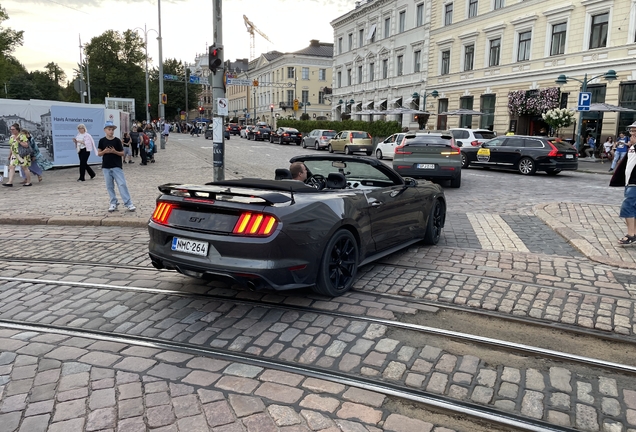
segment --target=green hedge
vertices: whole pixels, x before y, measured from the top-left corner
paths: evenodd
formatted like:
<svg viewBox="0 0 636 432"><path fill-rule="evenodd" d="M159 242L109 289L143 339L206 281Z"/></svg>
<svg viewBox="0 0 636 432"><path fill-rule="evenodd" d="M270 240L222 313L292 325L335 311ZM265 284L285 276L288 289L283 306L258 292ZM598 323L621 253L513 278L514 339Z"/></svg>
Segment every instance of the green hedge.
<svg viewBox="0 0 636 432"><path fill-rule="evenodd" d="M279 119L276 123L277 127L291 127L296 129L305 134L310 132L315 129L330 129L338 131L347 130L354 130L365 131L371 134L372 137L387 137L395 133L400 132L402 128L399 122L395 121L375 121L371 122L363 121L346 120L342 121L306 121L290 119Z"/></svg>

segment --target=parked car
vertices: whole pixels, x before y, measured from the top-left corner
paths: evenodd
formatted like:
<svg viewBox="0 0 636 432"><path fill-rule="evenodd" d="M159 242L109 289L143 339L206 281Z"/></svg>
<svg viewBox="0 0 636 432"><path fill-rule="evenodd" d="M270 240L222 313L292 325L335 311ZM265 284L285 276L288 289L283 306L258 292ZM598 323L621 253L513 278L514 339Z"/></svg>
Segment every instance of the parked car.
<svg viewBox="0 0 636 432"><path fill-rule="evenodd" d="M371 155L373 150L372 137L368 132L362 131L340 131L329 142L328 149L331 154L335 151L342 151L346 154L349 155L355 152L364 152L367 156Z"/></svg>
<svg viewBox="0 0 636 432"><path fill-rule="evenodd" d="M264 288L283 290L310 287L319 294L331 296L342 295L352 287L358 267L421 241L427 244L438 244L445 223L446 203L442 188L432 183L403 178L382 162L372 158L326 154L295 156L290 162L303 162L312 174L315 187L291 178L291 173L285 168L275 170L278 180L249 178L212 182L204 185L169 183L158 187L161 193L149 223L149 253L154 268L175 270L189 276L203 278L230 278L253 289Z"/></svg>
<svg viewBox="0 0 636 432"><path fill-rule="evenodd" d="M213 123L209 123L205 126L204 133L204 137L206 140L209 139L213 139ZM230 140L230 135L229 130L225 127L224 126L223 131L225 140Z"/></svg>
<svg viewBox="0 0 636 432"><path fill-rule="evenodd" d="M235 135L239 135L240 133L240 126L236 123L229 123L228 126L230 134Z"/></svg>
<svg viewBox="0 0 636 432"><path fill-rule="evenodd" d="M247 133L255 126L251 125L245 125L241 127L240 134L239 136L242 138L247 138Z"/></svg>
<svg viewBox="0 0 636 432"><path fill-rule="evenodd" d="M515 170L524 175L531 175L538 171L544 171L549 175L556 175L565 170L578 170L578 153L572 145L560 139L551 137L514 135L497 137L482 144L478 147L461 147L464 167L472 166L493 167Z"/></svg>
<svg viewBox="0 0 636 432"><path fill-rule="evenodd" d="M461 166L462 162L459 148L455 146L454 138L450 131L419 131L414 133L410 132L405 135L401 145L396 147L393 162L393 167L400 175L417 178L423 178L431 180L450 180L451 188L459 188L461 184Z"/></svg>
<svg viewBox="0 0 636 432"><path fill-rule="evenodd" d="M269 139L272 143L276 142L279 144L288 144L292 143L300 146L302 139L302 134L297 129L288 127L280 127L271 133Z"/></svg>
<svg viewBox="0 0 636 432"><path fill-rule="evenodd" d="M258 125L248 131L247 136L248 140L262 141L269 140L271 132L269 128L265 126L260 126Z"/></svg>
<svg viewBox="0 0 636 432"><path fill-rule="evenodd" d="M338 133L334 130L330 130L314 129L308 134L303 137L302 144L303 148L309 147L318 150L328 148L329 140L334 137Z"/></svg>
<svg viewBox="0 0 636 432"><path fill-rule="evenodd" d="M496 132L485 129L454 128L450 129L450 130L455 140L457 147L471 146L479 146L483 143L497 136Z"/></svg>
<svg viewBox="0 0 636 432"><path fill-rule="evenodd" d="M401 144L403 139L406 134L404 133L398 133L390 136L376 146L375 154L377 159L393 159L395 150L396 147Z"/></svg>

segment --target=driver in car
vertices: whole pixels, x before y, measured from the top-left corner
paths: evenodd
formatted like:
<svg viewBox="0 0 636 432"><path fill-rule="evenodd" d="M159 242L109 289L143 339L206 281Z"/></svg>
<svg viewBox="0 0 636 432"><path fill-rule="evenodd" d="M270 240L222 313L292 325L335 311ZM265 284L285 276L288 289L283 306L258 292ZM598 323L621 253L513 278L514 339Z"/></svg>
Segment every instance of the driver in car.
<svg viewBox="0 0 636 432"><path fill-rule="evenodd" d="M308 171L306 166L301 162L295 162L290 165L290 170L293 180L298 180L306 183L308 176Z"/></svg>

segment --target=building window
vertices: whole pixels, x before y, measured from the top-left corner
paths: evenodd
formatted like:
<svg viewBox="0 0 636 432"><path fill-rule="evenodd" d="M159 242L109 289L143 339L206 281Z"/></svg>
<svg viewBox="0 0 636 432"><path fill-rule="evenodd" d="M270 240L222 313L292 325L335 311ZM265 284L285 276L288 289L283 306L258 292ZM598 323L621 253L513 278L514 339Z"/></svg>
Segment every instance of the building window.
<svg viewBox="0 0 636 432"><path fill-rule="evenodd" d="M362 83L363 75L363 68L361 65L357 67L357 83L360 84Z"/></svg>
<svg viewBox="0 0 636 432"><path fill-rule="evenodd" d="M288 67L287 70L287 78L289 78L293 79L295 76L295 68L293 67Z"/></svg>
<svg viewBox="0 0 636 432"><path fill-rule="evenodd" d="M500 54L501 42L501 38L499 38L490 40L489 59L489 66L498 66L500 62Z"/></svg>
<svg viewBox="0 0 636 432"><path fill-rule="evenodd" d="M448 110L448 99L439 99L438 102L437 130L446 130L447 128L447 115L443 115L440 113L447 112Z"/></svg>
<svg viewBox="0 0 636 432"><path fill-rule="evenodd" d="M477 16L478 12L478 0L469 0L468 9L468 18L471 18Z"/></svg>
<svg viewBox="0 0 636 432"><path fill-rule="evenodd" d="M552 37L550 53L551 56L557 55L564 54L565 48L566 33L567 27L567 23L561 23L552 25Z"/></svg>
<svg viewBox="0 0 636 432"><path fill-rule="evenodd" d="M636 109L636 83L634 82L620 84L619 95L619 106L632 109ZM635 122L636 122L636 112L621 112L619 116L618 127L617 133L623 132L627 131L627 127Z"/></svg>
<svg viewBox="0 0 636 432"><path fill-rule="evenodd" d="M342 75L341 71L338 71L337 74L337 87L340 88L342 87Z"/></svg>
<svg viewBox="0 0 636 432"><path fill-rule="evenodd" d="M450 73L450 50L446 50L441 53L441 69L440 73L441 75L445 75Z"/></svg>
<svg viewBox="0 0 636 432"><path fill-rule="evenodd" d="M384 23L384 37L386 38L390 37L390 18L385 18Z"/></svg>
<svg viewBox="0 0 636 432"><path fill-rule="evenodd" d="M425 4L421 3L416 6L416 26L418 27L423 25L424 23L424 5Z"/></svg>
<svg viewBox="0 0 636 432"><path fill-rule="evenodd" d="M504 7L505 5L505 0L494 0L493 9L494 10L500 9Z"/></svg>
<svg viewBox="0 0 636 432"><path fill-rule="evenodd" d="M375 42L376 29L376 25L372 25L369 31L372 32L367 36L369 39L371 44Z"/></svg>
<svg viewBox="0 0 636 432"><path fill-rule="evenodd" d="M358 41L358 47L362 47L363 45L364 28L359 30Z"/></svg>
<svg viewBox="0 0 636 432"><path fill-rule="evenodd" d="M351 69L347 69L347 85L350 86L352 85L352 71Z"/></svg>
<svg viewBox="0 0 636 432"><path fill-rule="evenodd" d="M474 100L473 96L466 96L460 98L460 108L464 109L473 110L473 100ZM459 128L472 128L472 115L460 115L460 123Z"/></svg>
<svg viewBox="0 0 636 432"><path fill-rule="evenodd" d="M608 23L609 13L608 12L593 16L592 19L590 39L590 49L606 47L607 43Z"/></svg>
<svg viewBox="0 0 636 432"><path fill-rule="evenodd" d="M402 33L406 30L405 29L406 11L401 11L399 14L399 28L398 33Z"/></svg>
<svg viewBox="0 0 636 432"><path fill-rule="evenodd" d="M348 49L350 52L353 48L353 34L351 33L349 34L348 35Z"/></svg>
<svg viewBox="0 0 636 432"><path fill-rule="evenodd" d="M326 69L319 69L319 80L321 81L325 81L326 79Z"/></svg>
<svg viewBox="0 0 636 432"><path fill-rule="evenodd" d="M480 128L494 130L494 115L495 111L496 95L481 95L481 104L480 111L484 114L480 116Z"/></svg>
<svg viewBox="0 0 636 432"><path fill-rule="evenodd" d="M320 91L319 90L318 97L318 104L323 104L325 103L324 98L324 92Z"/></svg>
<svg viewBox="0 0 636 432"><path fill-rule="evenodd" d="M370 63L369 66L369 81L374 81L374 71L375 67L374 63Z"/></svg>
<svg viewBox="0 0 636 432"><path fill-rule="evenodd" d="M382 62L382 78L385 79L388 77L388 59L383 59Z"/></svg>
<svg viewBox="0 0 636 432"><path fill-rule="evenodd" d="M309 96L309 91L307 90L303 90L302 93L302 103L304 104L308 102Z"/></svg>
<svg viewBox="0 0 636 432"><path fill-rule="evenodd" d="M519 33L518 52L517 57L517 61L526 61L530 59L531 39L532 33L530 30L525 32Z"/></svg>
<svg viewBox="0 0 636 432"><path fill-rule="evenodd" d="M294 90L287 90L287 105L289 106L293 105L294 97Z"/></svg>
<svg viewBox="0 0 636 432"><path fill-rule="evenodd" d="M307 67L303 67L302 70L302 79L305 80L309 80L309 68Z"/></svg>
<svg viewBox="0 0 636 432"><path fill-rule="evenodd" d="M397 76L399 76L403 75L403 55L399 55L398 57L397 55Z"/></svg>
<svg viewBox="0 0 636 432"><path fill-rule="evenodd" d="M568 105L569 93L565 92L560 94L560 99L559 108L568 108Z"/></svg>
<svg viewBox="0 0 636 432"><path fill-rule="evenodd" d="M420 72L421 62L421 51L419 50L414 52L414 72Z"/></svg>
<svg viewBox="0 0 636 432"><path fill-rule="evenodd" d="M464 47L464 71L469 71L473 70L474 66L474 44L472 45L468 45Z"/></svg>
<svg viewBox="0 0 636 432"><path fill-rule="evenodd" d="M452 24L453 12L453 3L449 3L445 5L444 10L444 25L450 25Z"/></svg>
<svg viewBox="0 0 636 432"><path fill-rule="evenodd" d="M342 38L341 36L339 39L338 37L338 53L341 54L343 53Z"/></svg>

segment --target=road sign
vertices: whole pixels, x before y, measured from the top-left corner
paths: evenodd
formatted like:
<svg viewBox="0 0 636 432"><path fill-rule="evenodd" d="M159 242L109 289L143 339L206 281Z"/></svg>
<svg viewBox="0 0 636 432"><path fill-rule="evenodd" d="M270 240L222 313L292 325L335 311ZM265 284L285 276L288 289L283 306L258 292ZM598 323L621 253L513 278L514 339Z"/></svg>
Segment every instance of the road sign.
<svg viewBox="0 0 636 432"><path fill-rule="evenodd" d="M578 111L588 111L590 110L592 94L591 92L580 92L578 98Z"/></svg>
<svg viewBox="0 0 636 432"><path fill-rule="evenodd" d="M226 98L217 98L217 115L222 116L227 116L229 115L228 108L228 99Z"/></svg>
<svg viewBox="0 0 636 432"><path fill-rule="evenodd" d="M246 113L246 119L249 119L250 118L250 114L248 113Z"/></svg>
<svg viewBox="0 0 636 432"><path fill-rule="evenodd" d="M246 79L232 78L227 78L227 85L233 85L248 86L252 86L253 84L253 80Z"/></svg>
<svg viewBox="0 0 636 432"><path fill-rule="evenodd" d="M178 81L179 79L180 78L176 75L168 74L164 74L164 80L173 81Z"/></svg>
<svg viewBox="0 0 636 432"><path fill-rule="evenodd" d="M199 79L201 79L197 76L190 75L192 76L189 77L189 83L194 84L199 84Z"/></svg>
<svg viewBox="0 0 636 432"><path fill-rule="evenodd" d="M167 93L166 95L165 93L161 95L161 103L165 105L166 103L167 105Z"/></svg>

